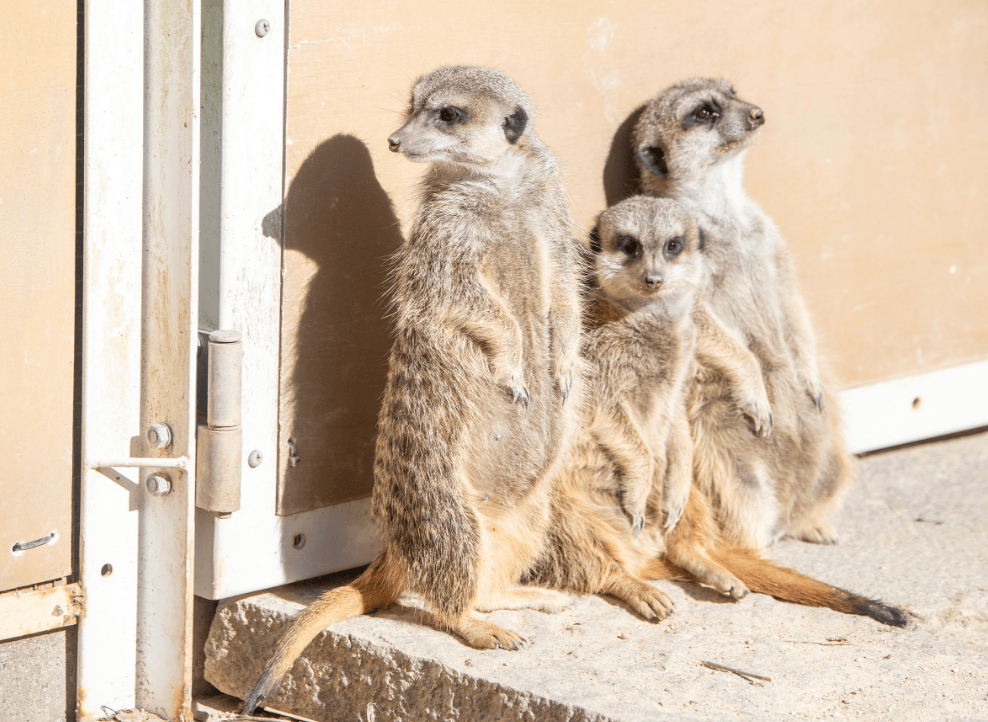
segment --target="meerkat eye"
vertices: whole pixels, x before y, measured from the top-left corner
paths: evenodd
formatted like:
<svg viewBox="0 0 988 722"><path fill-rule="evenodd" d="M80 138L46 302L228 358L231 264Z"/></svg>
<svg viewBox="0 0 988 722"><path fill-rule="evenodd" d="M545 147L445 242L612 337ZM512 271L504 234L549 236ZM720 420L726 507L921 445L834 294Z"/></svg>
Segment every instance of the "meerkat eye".
<svg viewBox="0 0 988 722"><path fill-rule="evenodd" d="M627 235L618 236L617 243L617 248L631 259L636 259L640 257L642 248L638 239L633 236Z"/></svg>
<svg viewBox="0 0 988 722"><path fill-rule="evenodd" d="M454 106L446 106L439 111L439 118L442 122L449 123L455 122L461 118L463 114L462 110Z"/></svg>
<svg viewBox="0 0 988 722"><path fill-rule="evenodd" d="M671 259L674 258L680 254L684 248L684 240L682 236L680 236L668 240L665 245L664 249L664 253L666 257Z"/></svg>
<svg viewBox="0 0 988 722"><path fill-rule="evenodd" d="M711 122L717 119L720 115L717 108L710 103L705 103L693 111L693 118L697 121L703 123Z"/></svg>

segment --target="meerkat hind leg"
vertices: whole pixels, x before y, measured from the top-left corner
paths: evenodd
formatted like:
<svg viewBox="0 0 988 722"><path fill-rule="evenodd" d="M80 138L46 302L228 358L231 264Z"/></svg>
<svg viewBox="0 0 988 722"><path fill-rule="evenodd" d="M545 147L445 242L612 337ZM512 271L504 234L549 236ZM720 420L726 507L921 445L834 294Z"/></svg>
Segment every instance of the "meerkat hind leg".
<svg viewBox="0 0 988 722"><path fill-rule="evenodd" d="M503 609L532 609L548 613L555 613L572 604L573 598L569 595L559 591L531 586L519 586L488 594L476 603L475 607L478 611L487 612Z"/></svg>

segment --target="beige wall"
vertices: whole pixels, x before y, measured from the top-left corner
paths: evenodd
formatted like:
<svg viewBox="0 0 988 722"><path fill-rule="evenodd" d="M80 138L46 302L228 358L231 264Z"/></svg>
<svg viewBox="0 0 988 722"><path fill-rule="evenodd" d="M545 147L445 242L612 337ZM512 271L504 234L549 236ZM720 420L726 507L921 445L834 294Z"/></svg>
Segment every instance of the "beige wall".
<svg viewBox="0 0 988 722"><path fill-rule="evenodd" d="M482 3L411 2L353 3L292 0L288 62L285 292L284 441L294 433L303 462L284 477L283 513L364 495L369 491L371 447L388 346L379 298L384 288L383 259L399 243L415 205L415 181L424 169L388 152L386 138L397 126L414 78L442 64L485 64L504 70L529 90L539 111L535 128L563 162L575 212L585 225L619 196L630 179L626 121L639 105L672 82L694 75L732 79L742 97L763 106L768 121L758 145L748 154L748 191L777 222L793 248L806 298L831 365L845 385L855 385L988 357L988 212L988 131L988 2L978 0L800 3L760 0L742 5L716 0L684 3L628 1L597 3L518 2Z"/></svg>
<svg viewBox="0 0 988 722"><path fill-rule="evenodd" d="M51 580L71 573L72 446L75 282L75 202L76 0L54 0L46 2L5 3L0 40L0 205L0 400L0 576L0 590ZM54 529L61 535L56 544L25 551L19 558L11 555L12 544L41 538Z"/></svg>

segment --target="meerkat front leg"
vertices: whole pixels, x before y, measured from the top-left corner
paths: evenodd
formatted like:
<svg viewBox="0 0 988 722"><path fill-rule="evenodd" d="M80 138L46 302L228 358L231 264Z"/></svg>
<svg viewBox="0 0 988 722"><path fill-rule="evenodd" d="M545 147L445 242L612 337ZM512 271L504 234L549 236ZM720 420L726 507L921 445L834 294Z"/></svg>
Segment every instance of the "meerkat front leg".
<svg viewBox="0 0 988 722"><path fill-rule="evenodd" d="M664 449L656 449L654 453L649 447L626 401L619 400L612 403L604 415L604 424L595 424L594 437L619 469L622 508L631 520L633 535L638 536L644 528L646 507L654 476L664 474L666 462Z"/></svg>
<svg viewBox="0 0 988 722"><path fill-rule="evenodd" d="M477 275L490 301L484 308L460 309L454 316L454 323L460 330L480 344L486 352L496 383L510 391L514 401L529 406L530 393L525 380L523 361L524 344L520 327L494 287L481 273Z"/></svg>
<svg viewBox="0 0 988 722"><path fill-rule="evenodd" d="M579 359L581 339L581 324L580 301L578 291L573 283L568 283L570 274L554 273L551 282L552 301L549 318L552 343L553 374L561 397L565 401L568 397L573 384Z"/></svg>
<svg viewBox="0 0 988 722"><path fill-rule="evenodd" d="M698 329L696 355L703 361L716 367L728 377L742 411L749 418L754 433L766 438L772 434L773 418L760 366L753 353L732 335L710 309L700 303L694 313L694 320Z"/></svg>
<svg viewBox="0 0 988 722"><path fill-rule="evenodd" d="M807 307L795 284L794 271L787 255L781 254L777 261L781 300L787 340L792 351L796 370L805 387L806 392L818 410L823 410L824 402L824 392L822 379L818 367L815 338Z"/></svg>
<svg viewBox="0 0 988 722"><path fill-rule="evenodd" d="M693 473L693 444L688 420L685 408L680 407L670 425L667 454L668 466L663 483L662 509L664 514L663 527L664 534L672 531L682 516L689 498Z"/></svg>

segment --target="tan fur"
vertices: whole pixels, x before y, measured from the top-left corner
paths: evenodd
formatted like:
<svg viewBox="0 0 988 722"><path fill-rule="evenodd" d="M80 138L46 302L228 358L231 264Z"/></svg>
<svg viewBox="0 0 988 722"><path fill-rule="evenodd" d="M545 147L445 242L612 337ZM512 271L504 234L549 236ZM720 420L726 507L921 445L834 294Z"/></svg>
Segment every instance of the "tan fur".
<svg viewBox="0 0 988 722"><path fill-rule="evenodd" d="M719 328L750 353L760 367L772 411L773 431L768 440L751 435L746 417L758 412L739 406L735 393L745 382L726 373L716 358L700 350L688 405L695 443L694 458L696 479L712 502L721 531L734 545L762 548L784 534L826 544L837 540L830 521L853 477L853 466L841 435L837 399L821 376L811 324L798 288L788 248L772 221L746 196L742 184L742 159L765 120L763 112L738 98L728 82L699 78L671 87L647 105L636 127L634 142L644 194L677 199L697 215L706 242L704 253L710 269L710 282L702 294Z"/></svg>
<svg viewBox="0 0 988 722"><path fill-rule="evenodd" d="M751 425L766 434L772 425L753 359L729 337L696 301L696 280L704 265L696 223L674 200L633 198L601 214L597 235L595 268L599 289L591 306L585 350L590 369L586 416L591 420L575 440L560 470L549 544L527 576L533 582L576 593L606 593L619 597L647 619L664 619L671 611L671 599L643 579L692 578L739 599L750 589L797 602L871 617L901 627L906 620L898 609L840 590L764 560L756 550L735 546L721 535L710 501L700 484L690 484L694 448L686 413L681 403L687 384L679 371L701 348L723 369L722 380L736 379L740 388L731 391L751 413ZM647 495L644 529L622 509L630 490ZM671 401L667 423L661 426L648 419L652 395ZM687 493L679 522L669 523L670 494L685 488ZM658 254L671 239L683 236L685 249L674 259ZM628 449L662 462L649 469L628 463ZM602 422L615 413L626 413L631 423ZM662 274L660 287L651 289L642 280ZM640 252L628 253L630 236L642 245ZM704 341L696 342L695 325Z"/></svg>
<svg viewBox="0 0 988 722"><path fill-rule="evenodd" d="M551 493L555 465L567 446L580 404L580 251L555 159L532 130L532 103L514 80L488 68L444 67L417 81L404 125L389 138L390 149L431 165L423 181L420 208L408 238L395 259L393 295L395 338L379 419L372 512L381 533L384 550L353 586L328 592L296 621L244 705L248 710L273 691L296 656L319 630L331 622L387 604L405 590L420 594L435 619L474 647L516 649L525 641L516 633L475 617L474 610L527 607L554 611L569 599L558 591L518 587L519 577L541 555L552 512Z"/></svg>

